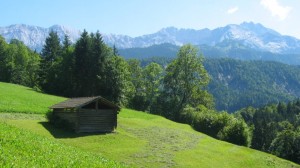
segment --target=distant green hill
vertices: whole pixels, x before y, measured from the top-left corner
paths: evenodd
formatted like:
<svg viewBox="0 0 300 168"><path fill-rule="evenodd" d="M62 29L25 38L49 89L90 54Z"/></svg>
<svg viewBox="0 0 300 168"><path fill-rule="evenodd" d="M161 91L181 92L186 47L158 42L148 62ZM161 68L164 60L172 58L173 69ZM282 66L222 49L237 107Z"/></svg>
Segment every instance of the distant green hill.
<svg viewBox="0 0 300 168"><path fill-rule="evenodd" d="M20 167L28 162L30 167L38 166L55 167L89 166L94 167L121 167L121 165L112 161L123 163L132 167L223 167L227 168L238 167L300 167L300 166L272 155L261 152L214 139L204 134L194 131L190 126L173 122L162 117L136 111L125 109L121 111L118 117L118 127L115 133L98 135L69 133L51 126L42 117L38 118L36 116L31 118L32 114L18 114L18 112L29 112L23 108L32 103L35 104L38 102L40 109L38 112L29 109L30 112L39 113L45 113L50 103L44 100L49 99L53 104L64 99L64 98L47 95L35 92L26 87L4 83L0 83L1 92L0 97L0 102L6 102L7 106L2 103L0 111L9 113L0 113L0 144L1 148L0 157L0 167L6 166L9 167L15 166ZM23 93L31 98L24 102L24 97L15 93ZM14 104L15 108L11 109L8 105ZM11 91L13 87L14 92Z"/></svg>

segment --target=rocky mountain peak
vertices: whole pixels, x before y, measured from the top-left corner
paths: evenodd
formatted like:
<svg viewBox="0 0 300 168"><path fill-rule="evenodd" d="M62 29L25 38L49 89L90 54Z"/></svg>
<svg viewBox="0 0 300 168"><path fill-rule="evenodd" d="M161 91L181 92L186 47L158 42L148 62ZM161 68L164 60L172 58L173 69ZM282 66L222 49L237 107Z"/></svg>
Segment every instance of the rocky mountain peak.
<svg viewBox="0 0 300 168"><path fill-rule="evenodd" d="M261 23L244 22L238 25L232 24L211 30L206 28L198 30L192 29L180 29L173 27L164 28L157 32L152 34L149 34L133 38L125 35L102 34L102 35L105 42L110 45L116 45L117 48L147 47L160 44L167 43L180 46L187 43L190 43L194 45L224 46L226 42L226 46L230 42L239 43L243 45L256 50L273 52L274 53L293 53L300 52L300 40L289 36L283 36L279 33L271 29L264 27ZM12 39L17 39L22 41L29 47L38 51L41 50L46 38L51 30L56 31L61 39L62 41L66 33L74 44L80 36L81 31L60 25L54 25L48 28L44 28L40 27L21 24L17 24L6 27L0 27L0 35L4 37L8 42Z"/></svg>

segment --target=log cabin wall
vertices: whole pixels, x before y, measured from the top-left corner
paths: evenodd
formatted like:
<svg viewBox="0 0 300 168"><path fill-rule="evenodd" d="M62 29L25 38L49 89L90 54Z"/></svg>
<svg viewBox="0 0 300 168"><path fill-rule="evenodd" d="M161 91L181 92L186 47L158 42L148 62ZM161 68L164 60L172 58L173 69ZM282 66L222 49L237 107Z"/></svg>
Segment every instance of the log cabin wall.
<svg viewBox="0 0 300 168"><path fill-rule="evenodd" d="M77 132L112 132L116 128L117 118L117 113L115 110L107 109L94 110L90 109L79 109L77 113L78 121L78 128Z"/></svg>
<svg viewBox="0 0 300 168"><path fill-rule="evenodd" d="M75 112L74 111L70 111L63 109L54 109L53 113L60 118L69 122L72 123L76 124L77 122L77 116Z"/></svg>

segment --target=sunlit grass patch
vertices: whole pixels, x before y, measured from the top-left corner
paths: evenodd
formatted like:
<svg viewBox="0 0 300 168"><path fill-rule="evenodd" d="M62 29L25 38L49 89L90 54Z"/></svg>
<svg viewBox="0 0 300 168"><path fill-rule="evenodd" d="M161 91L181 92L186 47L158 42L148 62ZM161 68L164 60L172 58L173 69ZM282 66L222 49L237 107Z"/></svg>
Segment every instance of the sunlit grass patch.
<svg viewBox="0 0 300 168"><path fill-rule="evenodd" d="M19 113L27 113L44 114L48 112L50 106L66 99L66 98L55 96L44 94L37 92L30 88L19 85L0 82L0 112Z"/></svg>
<svg viewBox="0 0 300 168"><path fill-rule="evenodd" d="M20 129L6 124L0 121L0 167L123 167L123 166L113 161L107 159L99 155L85 151L69 146L56 142L40 135L35 134L29 131Z"/></svg>

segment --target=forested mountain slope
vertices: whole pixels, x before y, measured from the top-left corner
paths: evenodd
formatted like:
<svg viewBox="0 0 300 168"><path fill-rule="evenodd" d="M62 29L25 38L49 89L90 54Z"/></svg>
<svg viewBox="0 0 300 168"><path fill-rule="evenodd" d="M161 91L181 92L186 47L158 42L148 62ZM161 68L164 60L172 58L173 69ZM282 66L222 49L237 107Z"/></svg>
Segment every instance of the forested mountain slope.
<svg viewBox="0 0 300 168"><path fill-rule="evenodd" d="M242 43L230 40L229 40L216 44L215 46L211 46L204 44L196 46L199 48L200 54L201 52L206 59L213 58L229 58L241 60L253 60L270 61L274 61L283 63L291 65L300 65L300 53L273 53L269 51L262 51L253 49L247 46ZM132 58L139 59L148 59L155 56L156 57L175 58L178 51L180 47L169 43L163 43L165 44L160 44L142 48L133 48L119 49L119 54L123 56L124 58L128 59Z"/></svg>
<svg viewBox="0 0 300 168"><path fill-rule="evenodd" d="M250 106L256 107L260 107L270 103L277 103L281 101L285 102L293 100L300 96L300 66L289 65L281 63L269 61L244 61L227 58L217 58L219 59L206 58L204 61L204 66L211 78L210 82L207 88L209 92L214 96L217 110L225 110L229 112L233 112L242 108ZM141 64L144 66L151 62L155 62L165 66L173 59L169 57L152 57L150 58L141 59Z"/></svg>
<svg viewBox="0 0 300 168"><path fill-rule="evenodd" d="M276 103L280 101L290 101L300 96L300 67L296 66L292 66L275 62L251 61L241 61L230 59L206 59L204 65L211 77L211 81L208 87L209 91L213 94L217 105L217 109L232 112L241 108L249 106L259 107L271 103Z"/></svg>

